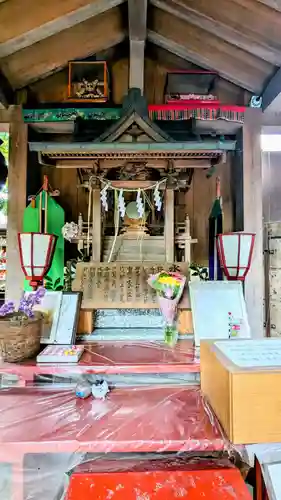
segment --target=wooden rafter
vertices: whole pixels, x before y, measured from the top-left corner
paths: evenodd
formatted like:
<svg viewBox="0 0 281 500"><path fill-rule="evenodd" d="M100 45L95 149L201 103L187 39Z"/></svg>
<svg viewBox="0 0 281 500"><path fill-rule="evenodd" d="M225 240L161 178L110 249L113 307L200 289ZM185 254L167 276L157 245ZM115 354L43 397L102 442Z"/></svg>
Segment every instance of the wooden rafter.
<svg viewBox="0 0 281 500"><path fill-rule="evenodd" d="M275 65L281 65L281 54L280 49L268 45L264 42L254 38L252 38L246 33L241 32L235 27L225 25L213 18L207 16L199 11L195 11L194 8L189 7L180 0L151 0L152 4L157 7L206 31L224 40L229 43L246 51L258 57Z"/></svg>
<svg viewBox="0 0 281 500"><path fill-rule="evenodd" d="M144 53L146 37L147 21L147 0L128 0L129 29L130 49L130 62L129 85L130 88L140 88L143 94L144 82Z"/></svg>
<svg viewBox="0 0 281 500"><path fill-rule="evenodd" d="M278 11L281 12L281 1L279 0L258 0L258 2Z"/></svg>
<svg viewBox="0 0 281 500"><path fill-rule="evenodd" d="M0 57L5 57L64 30L74 26L92 17L100 14L122 3L124 0L83 0L70 0L66 1L49 0L46 2L39 2L36 0L10 0L0 6L1 31L0 32ZM23 12L27 13L32 11L32 15L23 15Z"/></svg>
<svg viewBox="0 0 281 500"><path fill-rule="evenodd" d="M258 93L261 91L265 81L274 68L272 65L226 42L189 23L174 16L172 20L170 14L154 7L152 13L149 18L150 21L148 35L148 39L152 42L169 51L206 69L212 69L218 72L222 77L243 88Z"/></svg>
<svg viewBox="0 0 281 500"><path fill-rule="evenodd" d="M19 88L55 72L66 66L69 60L85 58L90 55L113 46L124 40L126 34L122 26L122 18L118 7L92 18L84 22L41 41L6 58L0 61L2 70L14 88Z"/></svg>
<svg viewBox="0 0 281 500"><path fill-rule="evenodd" d="M192 9L194 13L199 13L205 17L214 20L221 26L234 30L243 36L247 36L253 44L262 45L273 49L276 51L281 50L280 29L281 31L281 14L277 11L265 5L261 2L256 0L218 0L215 2L210 2L207 0L196 1L198 0L178 0L177 3L179 3L185 8Z"/></svg>

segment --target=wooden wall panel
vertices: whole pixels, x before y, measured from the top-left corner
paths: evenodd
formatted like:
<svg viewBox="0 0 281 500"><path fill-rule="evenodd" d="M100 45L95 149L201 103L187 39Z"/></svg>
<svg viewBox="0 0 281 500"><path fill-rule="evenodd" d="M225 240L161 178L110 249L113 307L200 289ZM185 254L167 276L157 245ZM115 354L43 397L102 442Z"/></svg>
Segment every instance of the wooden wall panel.
<svg viewBox="0 0 281 500"><path fill-rule="evenodd" d="M84 220L87 221L88 193L82 188L77 189L78 182L78 178L76 169L58 169L46 167L42 169L42 175L48 175L49 181L52 188L60 190L60 195L57 200L64 209L66 213L66 220L70 222L71 221L77 222L79 213L81 212Z"/></svg>
<svg viewBox="0 0 281 500"><path fill-rule="evenodd" d="M124 58L126 59L121 59L112 65L111 72L111 90L112 94L111 95L112 101L116 104L122 104L123 98L127 94L128 90L129 74L129 58Z"/></svg>
<svg viewBox="0 0 281 500"><path fill-rule="evenodd" d="M230 177L230 159L228 158L227 163L218 166L215 174L210 178L206 178L206 171L202 169L195 170L191 189L185 194L186 212L190 216L191 233L192 237L198 239L198 243L192 246L192 260L198 264L203 265L208 265L208 219L216 193L216 177L219 176L221 180L221 190L223 201L224 225L224 231L231 231L233 227L232 204Z"/></svg>

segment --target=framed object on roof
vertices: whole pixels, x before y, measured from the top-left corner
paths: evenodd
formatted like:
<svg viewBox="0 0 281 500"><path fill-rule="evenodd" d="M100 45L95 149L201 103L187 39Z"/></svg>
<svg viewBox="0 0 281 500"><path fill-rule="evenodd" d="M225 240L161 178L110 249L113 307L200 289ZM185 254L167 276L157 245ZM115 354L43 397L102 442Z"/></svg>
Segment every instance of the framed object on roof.
<svg viewBox="0 0 281 500"><path fill-rule="evenodd" d="M108 76L107 63L104 61L73 61L69 63L68 92L68 100L75 102L90 102L103 103L107 101L109 92L108 85Z"/></svg>
<svg viewBox="0 0 281 500"><path fill-rule="evenodd" d="M187 104L192 102L209 103L218 103L216 95L216 84L217 74L209 71L197 71L193 70L191 71L181 71L169 72L167 75L165 90L165 100L166 104L177 103Z"/></svg>

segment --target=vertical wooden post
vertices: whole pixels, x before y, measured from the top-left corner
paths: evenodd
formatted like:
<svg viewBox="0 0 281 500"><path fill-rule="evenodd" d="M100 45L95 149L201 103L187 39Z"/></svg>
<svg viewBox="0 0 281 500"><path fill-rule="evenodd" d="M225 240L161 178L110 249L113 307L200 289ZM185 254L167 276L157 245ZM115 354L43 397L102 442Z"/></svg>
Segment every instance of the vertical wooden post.
<svg viewBox="0 0 281 500"><path fill-rule="evenodd" d="M264 269L263 246L263 220L262 197L262 174L261 151L261 124L262 112L258 109L247 109L245 116L245 123L243 129L243 185L244 213L244 231L256 233L254 253L251 268L245 282L245 295L250 325L253 337L264 337Z"/></svg>
<svg viewBox="0 0 281 500"><path fill-rule="evenodd" d="M166 262L170 263L174 263L174 191L168 188L165 192L165 225L164 230L165 240Z"/></svg>
<svg viewBox="0 0 281 500"><path fill-rule="evenodd" d="M26 187L27 165L27 125L23 122L21 106L15 106L11 108L10 135L9 162L8 173L8 190L9 196L8 201L7 234L7 268L6 291L6 299L18 301L22 293L24 276L20 264L18 242L18 234L22 229L23 215L26 204Z"/></svg>
<svg viewBox="0 0 281 500"><path fill-rule="evenodd" d="M234 198L234 223L236 231L244 230L246 232L251 232L256 234L255 244L251 268L245 280L245 297L251 333L254 338L260 338L264 336L264 269L263 246L263 220L262 197L262 179L261 148L260 144L262 111L258 109L247 109L245 113L245 122L238 141L236 159L234 166L233 179L235 187Z"/></svg>
<svg viewBox="0 0 281 500"><path fill-rule="evenodd" d="M191 261L191 244L190 225L190 220L188 215L186 215L185 222L185 237L186 237L185 241L184 260L186 262L190 265Z"/></svg>
<svg viewBox="0 0 281 500"><path fill-rule="evenodd" d="M92 214L93 218L92 235L92 261L96 262L100 262L101 258L101 209L100 192L100 188L94 188L92 193L93 199L93 203Z"/></svg>

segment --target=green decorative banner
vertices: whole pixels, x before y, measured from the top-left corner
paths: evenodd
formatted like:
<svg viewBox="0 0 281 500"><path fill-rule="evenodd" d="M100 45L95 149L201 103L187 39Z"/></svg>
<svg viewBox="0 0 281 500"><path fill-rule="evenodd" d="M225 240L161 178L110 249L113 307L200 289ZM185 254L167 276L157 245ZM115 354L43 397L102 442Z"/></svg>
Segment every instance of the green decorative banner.
<svg viewBox="0 0 281 500"><path fill-rule="evenodd" d="M174 121L187 120L191 118L202 120L225 120L239 123L243 123L245 107L220 105L193 106L177 105L150 105L148 109L150 120L169 120ZM24 109L23 112L24 121L27 123L58 122L65 122L69 121L73 122L79 117L88 120L108 120L112 121L117 120L121 117L122 108L110 108L102 107L100 108L63 108L41 109Z"/></svg>
<svg viewBox="0 0 281 500"><path fill-rule="evenodd" d="M121 115L121 108L58 108L52 109L24 109L23 112L24 121L27 123L46 122L55 122L74 121L79 117L88 120L118 120Z"/></svg>

